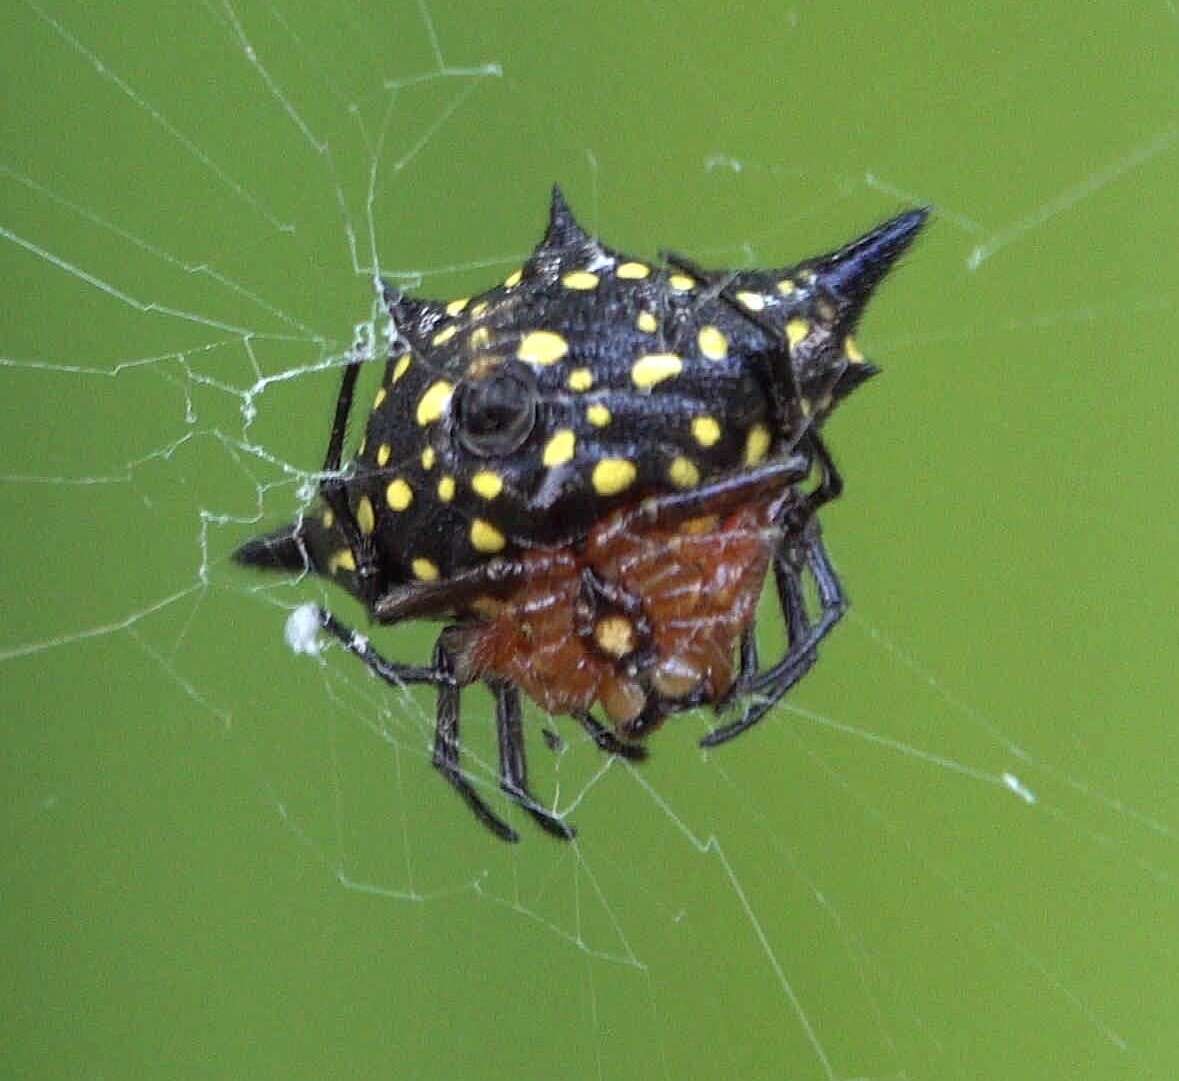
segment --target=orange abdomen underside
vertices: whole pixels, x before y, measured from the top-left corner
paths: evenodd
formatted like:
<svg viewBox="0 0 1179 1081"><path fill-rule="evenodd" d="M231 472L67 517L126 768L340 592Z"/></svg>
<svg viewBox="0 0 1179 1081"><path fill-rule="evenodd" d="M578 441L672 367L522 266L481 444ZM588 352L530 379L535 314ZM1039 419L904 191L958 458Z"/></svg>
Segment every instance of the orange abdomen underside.
<svg viewBox="0 0 1179 1081"><path fill-rule="evenodd" d="M463 678L495 677L516 684L544 710L557 715L586 709L599 702L621 732L638 716L651 693L668 700L716 701L731 687L739 635L752 623L769 562L781 534L771 521L771 497L727 513L694 518L673 526L655 526L644 531L619 527L624 511L606 518L579 545L528 552L521 559L529 567L522 584L505 597L480 599L472 606L480 619L462 630L458 648ZM652 649L639 663L628 649L627 621L615 615L588 634L579 624L578 609L584 569L638 599Z"/></svg>

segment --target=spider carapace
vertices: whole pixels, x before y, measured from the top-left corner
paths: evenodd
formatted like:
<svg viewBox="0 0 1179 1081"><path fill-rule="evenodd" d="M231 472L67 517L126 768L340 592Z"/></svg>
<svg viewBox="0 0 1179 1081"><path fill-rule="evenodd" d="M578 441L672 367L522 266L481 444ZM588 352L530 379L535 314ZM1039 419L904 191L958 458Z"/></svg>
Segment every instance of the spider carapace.
<svg viewBox="0 0 1179 1081"><path fill-rule="evenodd" d="M355 595L379 624L424 617L446 621L428 665L394 663L324 610L319 623L390 684L432 683L438 695L434 763L489 828L508 841L518 837L474 788L459 763L459 689L482 679L495 698L502 789L551 833L570 838L572 827L532 796L526 775L520 691L551 713L572 715L610 753L642 758L642 739L670 714L704 705L732 713L702 741L715 746L755 724L814 664L818 645L845 610L844 595L822 543L816 511L843 487L820 431L833 408L877 369L866 361L852 336L870 294L921 229L928 210L906 211L832 253L776 270L706 270L673 253L649 263L606 248L579 226L558 189L554 189L548 231L525 264L483 295L441 302L410 298L386 285L384 297L394 330L387 364L358 454L346 465L340 460L360 361L345 366L325 460L320 503L292 525L248 542L235 555L245 565L323 574ZM785 653L771 665L759 662L753 619L765 579L771 569L786 631Z"/></svg>

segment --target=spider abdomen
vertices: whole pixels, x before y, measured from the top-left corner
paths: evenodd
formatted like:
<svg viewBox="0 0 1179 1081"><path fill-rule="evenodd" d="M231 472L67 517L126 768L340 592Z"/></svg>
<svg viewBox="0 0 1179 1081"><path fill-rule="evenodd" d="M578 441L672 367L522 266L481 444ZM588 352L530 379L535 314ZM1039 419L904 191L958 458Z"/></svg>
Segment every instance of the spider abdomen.
<svg viewBox="0 0 1179 1081"><path fill-rule="evenodd" d="M732 687L737 641L752 622L771 556L782 534L772 521L774 499L768 497L723 514L704 513L679 523L641 530L614 528L622 514L611 516L592 531L583 545L527 553L522 584L506 597L478 597L472 605L475 621L456 630L453 639L461 681L490 677L517 685L546 711L555 714L584 712L599 703L620 734L632 738L646 735L663 716L689 705L716 703Z"/></svg>

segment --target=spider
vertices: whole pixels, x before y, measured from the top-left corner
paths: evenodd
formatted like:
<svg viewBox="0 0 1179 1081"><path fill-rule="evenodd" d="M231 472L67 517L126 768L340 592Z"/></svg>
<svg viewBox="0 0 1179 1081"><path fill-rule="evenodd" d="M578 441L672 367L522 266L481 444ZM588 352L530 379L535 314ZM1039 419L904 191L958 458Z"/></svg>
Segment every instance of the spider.
<svg viewBox="0 0 1179 1081"><path fill-rule="evenodd" d="M657 266L607 248L580 227L558 188L554 187L547 232L525 264L483 295L444 302L412 298L385 284L383 296L395 333L359 452L347 465L341 460L361 359L344 366L323 467L319 505L289 526L249 541L234 553L240 564L329 577L360 600L378 625L425 617L446 621L427 666L390 661L329 612L319 609L320 626L391 685L430 684L438 693L433 763L485 826L507 842L519 836L484 800L460 767L460 689L481 680L494 695L501 789L550 833L568 840L574 829L534 797L526 775L521 692L552 714L571 714L605 752L636 760L646 755L643 740L669 715L702 706L735 713L701 740L713 747L750 728L807 673L847 602L823 543L816 511L841 493L843 483L820 432L832 409L879 369L865 360L852 335L871 293L920 231L929 210L904 212L834 252L779 270L708 271L671 252ZM755 607L771 569L788 641L781 657L763 668L755 641Z"/></svg>

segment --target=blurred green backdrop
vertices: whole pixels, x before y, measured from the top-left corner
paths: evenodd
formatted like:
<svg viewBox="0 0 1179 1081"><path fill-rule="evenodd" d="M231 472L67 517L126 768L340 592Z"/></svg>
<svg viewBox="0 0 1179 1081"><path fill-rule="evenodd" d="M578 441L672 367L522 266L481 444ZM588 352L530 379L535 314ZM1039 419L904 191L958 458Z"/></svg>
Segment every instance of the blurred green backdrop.
<svg viewBox="0 0 1179 1081"><path fill-rule="evenodd" d="M27 0L9 5L3 42L0 405L4 437L0 761L5 806L0 871L0 1075L25 1078L908 1078L1169 1078L1179 1072L1175 738L1176 339L1179 19L1173 5L973 3L521 4L501 9L464 3L88 4ZM496 282L537 239L553 180L608 242L650 256L664 243L712 264L779 264L835 246L903 205L934 203L935 225L877 301L859 338L887 372L830 426L850 491L825 517L828 540L856 605L811 678L757 732L709 756L695 746L708 718L689 715L661 733L643 770L609 767L566 725L564 754L531 739L533 778L580 827L579 845L563 849L522 822L525 842L510 850L479 829L428 766L429 701L387 694L339 652L296 658L281 641L287 610L324 595L317 583L259 581L226 561L237 540L297 509L321 455L340 353L372 310L373 269L446 297ZM467 722L474 766L492 760L488 703L473 696ZM380 633L387 653L423 655L431 627Z"/></svg>

